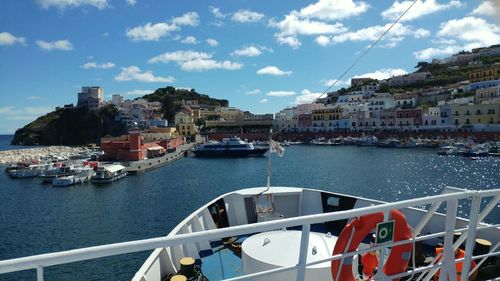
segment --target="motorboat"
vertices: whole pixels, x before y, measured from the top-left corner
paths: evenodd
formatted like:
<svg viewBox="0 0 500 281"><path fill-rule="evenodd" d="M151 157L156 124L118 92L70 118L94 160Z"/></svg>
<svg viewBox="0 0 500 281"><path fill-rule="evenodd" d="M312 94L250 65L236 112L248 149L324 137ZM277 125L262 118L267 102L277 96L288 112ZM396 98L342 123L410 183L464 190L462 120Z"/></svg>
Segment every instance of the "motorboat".
<svg viewBox="0 0 500 281"><path fill-rule="evenodd" d="M39 176L50 167L50 164L42 163L28 163L22 162L17 164L17 167L12 167L7 170L8 173L10 177L15 178L30 178Z"/></svg>
<svg viewBox="0 0 500 281"><path fill-rule="evenodd" d="M45 170L38 176L42 179L42 183L52 183L54 178L64 177L76 174L77 171L75 166L71 165L63 164L58 163L53 166L49 169Z"/></svg>
<svg viewBox="0 0 500 281"><path fill-rule="evenodd" d="M194 148L193 152L195 156L204 157L246 157L261 156L269 149L267 148L254 146L253 144L246 141L244 141L237 137L233 137L231 138L225 138L220 142L211 142L203 144L199 144Z"/></svg>
<svg viewBox="0 0 500 281"><path fill-rule="evenodd" d="M110 183L118 180L123 178L127 176L127 172L125 166L117 164L108 164L110 165L105 165L97 167L95 174L92 178L92 183L98 184L105 183Z"/></svg>
<svg viewBox="0 0 500 281"><path fill-rule="evenodd" d="M82 183L89 182L92 178L95 173L93 168L91 167L81 167L75 171L75 174L59 177L54 178L52 181L53 186L61 187L65 186L69 186Z"/></svg>

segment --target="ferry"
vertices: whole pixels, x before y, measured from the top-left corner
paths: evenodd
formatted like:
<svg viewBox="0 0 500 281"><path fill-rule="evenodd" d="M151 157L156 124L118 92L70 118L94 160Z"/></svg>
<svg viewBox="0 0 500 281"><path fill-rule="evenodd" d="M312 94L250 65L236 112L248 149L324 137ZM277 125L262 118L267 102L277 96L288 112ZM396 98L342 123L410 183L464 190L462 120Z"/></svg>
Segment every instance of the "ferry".
<svg viewBox="0 0 500 281"><path fill-rule="evenodd" d="M220 142L211 142L204 144L200 144L195 147L193 151L195 156L204 157L247 157L262 156L269 148L259 147L255 146L251 143L244 141L237 137L233 137L231 138L225 138Z"/></svg>
<svg viewBox="0 0 500 281"><path fill-rule="evenodd" d="M500 198L500 189L484 190L469 190L447 187L440 194L390 203L366 198L309 188L268 186L236 190L220 196L203 205L180 222L167 236L85 248L0 261L0 274L36 268L38 280L43 280L45 267L127 253L154 250L133 277L131 281L196 280L276 280L280 281L353 280L432 280L436 277L440 280L468 280L488 280L500 277L500 225L498 221L498 213L488 216L498 205ZM375 270L365 262L365 257L368 253L376 257ZM461 218L458 214L465 214L468 218ZM468 209L458 209L467 204ZM484 223L492 220L495 224Z"/></svg>
<svg viewBox="0 0 500 281"><path fill-rule="evenodd" d="M92 178L92 183L100 184L103 183L110 183L118 180L123 178L127 176L127 171L126 171L124 166L123 165L115 164L110 164L112 165L107 165L99 166L96 171L94 176Z"/></svg>

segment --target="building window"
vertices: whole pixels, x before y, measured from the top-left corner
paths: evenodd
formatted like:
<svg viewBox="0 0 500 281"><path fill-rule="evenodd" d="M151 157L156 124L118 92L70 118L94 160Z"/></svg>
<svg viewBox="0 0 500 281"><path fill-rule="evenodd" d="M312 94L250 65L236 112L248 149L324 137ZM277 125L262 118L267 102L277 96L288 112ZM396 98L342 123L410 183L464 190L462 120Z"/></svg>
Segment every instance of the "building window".
<svg viewBox="0 0 500 281"><path fill-rule="evenodd" d="M466 124L470 124L470 123L469 119L466 119Z"/></svg>

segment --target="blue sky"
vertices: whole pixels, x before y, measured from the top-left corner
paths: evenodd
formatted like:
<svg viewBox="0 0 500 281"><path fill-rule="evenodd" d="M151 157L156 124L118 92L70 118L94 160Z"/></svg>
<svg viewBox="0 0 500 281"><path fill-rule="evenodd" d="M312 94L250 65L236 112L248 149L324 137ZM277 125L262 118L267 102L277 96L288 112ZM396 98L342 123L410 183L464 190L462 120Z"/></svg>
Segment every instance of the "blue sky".
<svg viewBox="0 0 500 281"><path fill-rule="evenodd" d="M329 82L337 77L410 5L411 1L372 1L326 0L302 1L284 0L268 2L235 0L223 1L69 0L0 1L0 133L9 134L37 117L50 111L56 106L76 102L77 94L82 86L98 85L103 87L107 98L114 94L121 94L130 99L168 85L179 87L192 88L216 98L227 98L233 106L256 113L274 113L285 107L313 100L326 89ZM339 85L345 85L352 76L368 76L383 78L412 71L418 61L447 56L464 49L500 43L499 12L494 1L420 0L398 25L347 76Z"/></svg>

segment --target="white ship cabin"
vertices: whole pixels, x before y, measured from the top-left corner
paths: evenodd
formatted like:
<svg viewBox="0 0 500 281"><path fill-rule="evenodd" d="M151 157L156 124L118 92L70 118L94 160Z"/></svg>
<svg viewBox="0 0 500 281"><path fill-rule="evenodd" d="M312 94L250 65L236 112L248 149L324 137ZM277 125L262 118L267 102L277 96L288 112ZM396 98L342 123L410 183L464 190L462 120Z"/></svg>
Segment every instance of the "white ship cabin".
<svg viewBox="0 0 500 281"><path fill-rule="evenodd" d="M125 172L125 167L122 165L116 164L111 165L99 166L95 174L95 178L101 179L108 178L121 174Z"/></svg>

